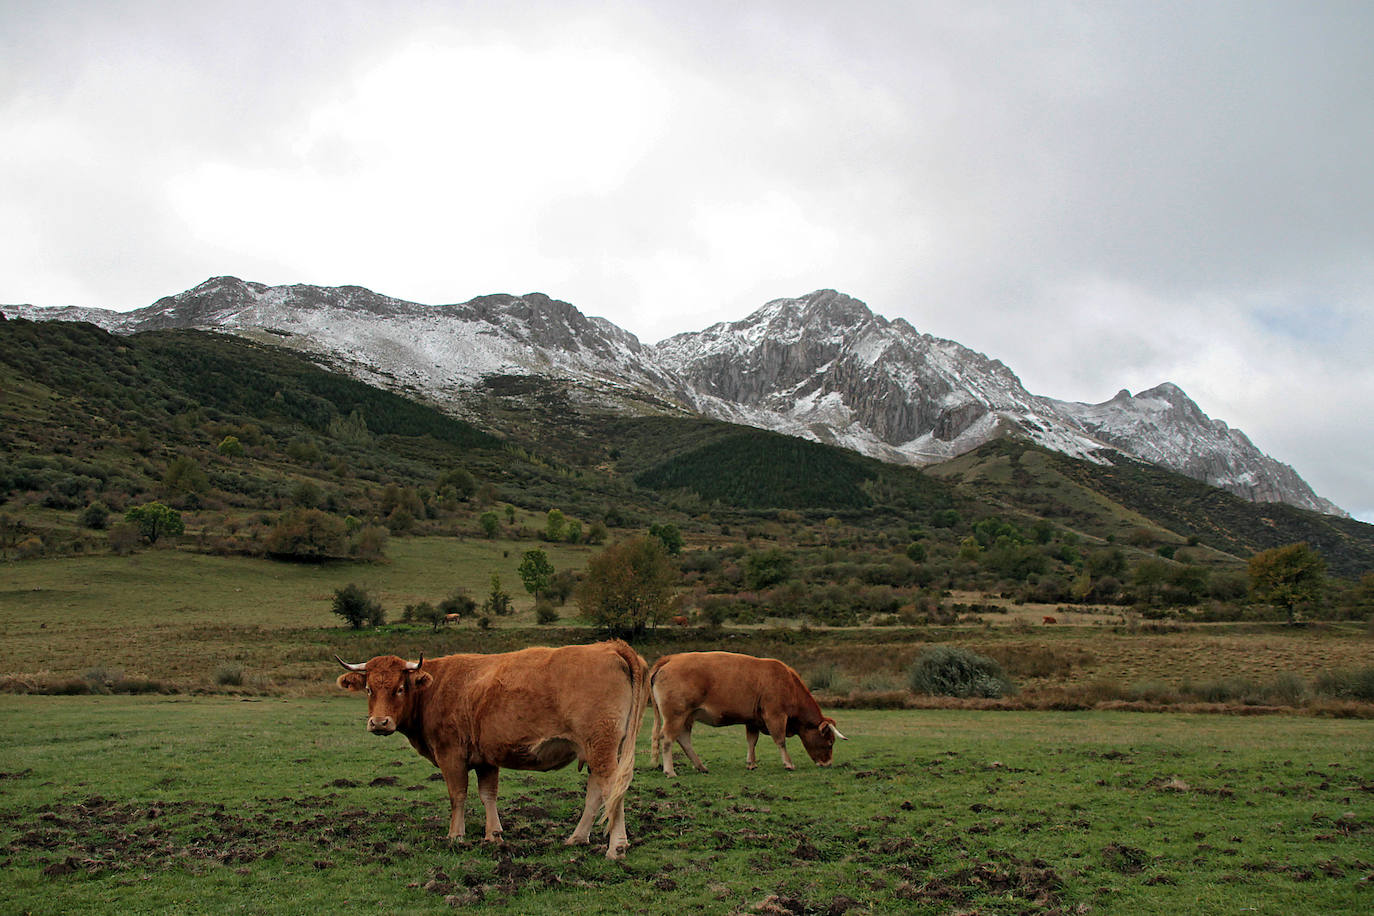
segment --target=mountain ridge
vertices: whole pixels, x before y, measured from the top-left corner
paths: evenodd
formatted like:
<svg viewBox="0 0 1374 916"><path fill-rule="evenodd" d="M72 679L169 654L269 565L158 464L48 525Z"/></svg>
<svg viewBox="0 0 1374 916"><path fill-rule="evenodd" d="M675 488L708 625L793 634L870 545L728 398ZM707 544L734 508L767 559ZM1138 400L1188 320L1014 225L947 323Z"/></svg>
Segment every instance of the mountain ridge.
<svg viewBox="0 0 1374 916"><path fill-rule="evenodd" d="M489 378L535 374L569 384L580 407L618 412L696 414L837 445L890 462L921 465L944 461L1002 436L1023 437L1055 451L1097 463L1110 463L1114 450L1183 473L1257 502L1281 502L1344 517L1342 509L1315 494L1295 470L1263 454L1242 432L1209 417L1172 383L1095 405L1033 395L1006 364L950 340L919 332L905 319L888 320L854 297L826 288L801 297L773 299L746 317L645 345L632 333L542 293L483 295L461 303L426 305L386 296L358 286L271 286L222 275L128 313L76 307L5 306L5 312L33 319L88 321L114 333L176 328L218 330L311 353L372 384L407 390L460 416L471 417Z"/></svg>

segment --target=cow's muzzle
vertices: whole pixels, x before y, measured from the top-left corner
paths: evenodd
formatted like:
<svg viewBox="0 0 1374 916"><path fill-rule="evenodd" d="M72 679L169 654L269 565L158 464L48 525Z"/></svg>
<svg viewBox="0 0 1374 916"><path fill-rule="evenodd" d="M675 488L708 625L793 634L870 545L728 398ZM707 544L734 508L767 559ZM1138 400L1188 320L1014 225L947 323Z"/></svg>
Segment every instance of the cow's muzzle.
<svg viewBox="0 0 1374 916"><path fill-rule="evenodd" d="M369 717L367 725L367 730L371 733L381 736L392 735L396 730L396 725L394 719L388 715L384 717Z"/></svg>

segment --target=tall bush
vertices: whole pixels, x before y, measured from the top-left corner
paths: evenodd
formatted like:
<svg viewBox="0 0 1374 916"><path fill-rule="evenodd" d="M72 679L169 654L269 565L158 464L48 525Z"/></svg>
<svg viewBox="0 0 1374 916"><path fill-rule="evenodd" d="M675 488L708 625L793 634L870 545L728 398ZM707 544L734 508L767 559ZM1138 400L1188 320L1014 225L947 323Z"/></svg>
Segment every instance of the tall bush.
<svg viewBox="0 0 1374 916"><path fill-rule="evenodd" d="M360 629L366 624L378 626L385 622L385 613L380 603L368 595L367 591L357 584L351 583L343 588L335 591L332 607L332 612L341 617L352 629Z"/></svg>
<svg viewBox="0 0 1374 916"><path fill-rule="evenodd" d="M908 675L910 689L915 693L963 698L975 697L998 698L1016 692L1014 686L1005 674L1001 666L994 660L962 648L939 646L925 649L912 665Z"/></svg>

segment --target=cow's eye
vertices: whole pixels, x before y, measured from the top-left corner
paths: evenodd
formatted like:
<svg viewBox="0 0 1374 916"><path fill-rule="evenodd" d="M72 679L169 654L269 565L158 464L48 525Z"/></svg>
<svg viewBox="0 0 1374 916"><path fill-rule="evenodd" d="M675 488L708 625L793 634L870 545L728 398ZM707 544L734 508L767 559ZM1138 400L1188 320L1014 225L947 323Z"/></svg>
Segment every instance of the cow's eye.
<svg viewBox="0 0 1374 916"><path fill-rule="evenodd" d="M370 686L366 687L365 688L365 693L369 696L373 695L372 694L372 689Z"/></svg>
<svg viewBox="0 0 1374 916"><path fill-rule="evenodd" d="M405 692L404 685L396 689L395 693L399 696Z"/></svg>

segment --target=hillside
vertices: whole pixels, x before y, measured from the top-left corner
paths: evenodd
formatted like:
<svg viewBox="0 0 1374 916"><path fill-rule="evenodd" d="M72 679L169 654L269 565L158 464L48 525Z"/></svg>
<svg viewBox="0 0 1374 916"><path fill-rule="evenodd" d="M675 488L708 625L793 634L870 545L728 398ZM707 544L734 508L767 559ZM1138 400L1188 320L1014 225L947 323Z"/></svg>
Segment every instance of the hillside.
<svg viewBox="0 0 1374 916"><path fill-rule="evenodd" d="M6 306L8 314L46 320L88 320L120 335L171 329L211 330L298 350L360 380L412 397L518 437L527 424L520 401L531 398L538 409L566 403L577 416L594 409L632 416L672 415L705 417L835 445L889 462L922 466L953 458L1001 436L1026 439L1067 455L1099 463L1113 449L1259 501L1277 501L1343 516L1341 508L1315 494L1295 470L1265 455L1240 431L1208 416L1177 386L1164 384L1133 397L1126 391L1102 405L1060 401L1029 392L1009 366L960 344L920 332L904 319L889 321L855 298L830 289L771 301L740 321L724 322L647 346L622 328L543 293L483 295L459 304L427 305L388 297L360 287L275 286L214 276L197 286L131 312ZM516 411L490 410L492 397L515 402Z"/></svg>
<svg viewBox="0 0 1374 916"><path fill-rule="evenodd" d="M957 459L926 469L888 464L840 448L670 411L640 417L591 408L554 381L518 377L492 383L484 411L499 436L426 405L340 375L290 350L202 331L163 330L116 337L88 324L0 321L0 523L0 554L9 558L136 549L113 538L123 511L156 498L187 514L186 550L271 556L274 532L304 509L347 523L350 539L327 555L355 559L379 556L389 536L483 537L483 514L498 516L501 537L538 542L544 536L543 516L555 508L575 524L570 530L596 544L671 523L686 536L682 565L685 606L704 619L747 622L777 615L834 624L952 619L950 592L967 592L1020 601L1123 604L1145 609L1196 608L1244 598L1243 561L1255 550L1305 540L1322 553L1332 573L1352 580L1374 569L1374 527L1288 507L1253 504L1188 478L1115 455L1111 465L1080 461L1017 439L997 439Z"/></svg>

